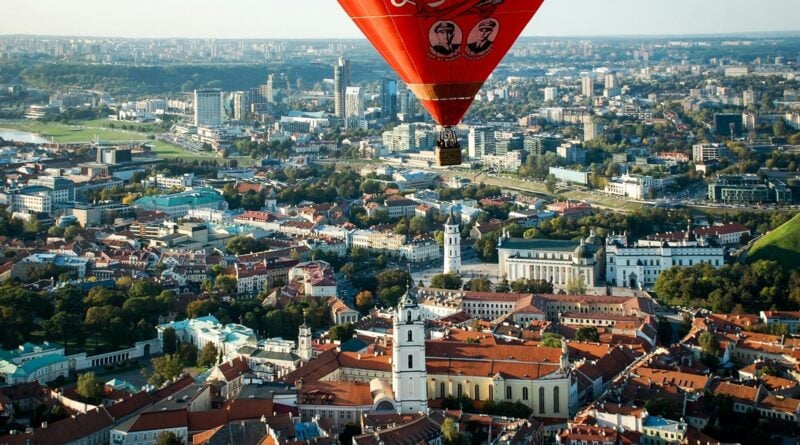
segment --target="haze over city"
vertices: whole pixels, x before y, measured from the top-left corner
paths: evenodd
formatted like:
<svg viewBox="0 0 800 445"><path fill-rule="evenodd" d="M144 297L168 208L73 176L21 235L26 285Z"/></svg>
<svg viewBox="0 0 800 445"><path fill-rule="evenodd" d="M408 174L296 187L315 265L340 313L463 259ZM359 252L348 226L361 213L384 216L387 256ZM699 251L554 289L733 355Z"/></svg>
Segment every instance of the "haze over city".
<svg viewBox="0 0 800 445"><path fill-rule="evenodd" d="M102 0L42 0L38 1L6 0L2 6L3 25L0 34L17 34L128 37L256 38L361 38L361 34L343 12L335 0L234 0L230 1L198 0L141 1L125 0L111 2ZM650 1L646 0L547 0L536 17L522 35L529 36L602 36L769 33L800 30L796 20L800 15L800 2L793 0L701 0Z"/></svg>

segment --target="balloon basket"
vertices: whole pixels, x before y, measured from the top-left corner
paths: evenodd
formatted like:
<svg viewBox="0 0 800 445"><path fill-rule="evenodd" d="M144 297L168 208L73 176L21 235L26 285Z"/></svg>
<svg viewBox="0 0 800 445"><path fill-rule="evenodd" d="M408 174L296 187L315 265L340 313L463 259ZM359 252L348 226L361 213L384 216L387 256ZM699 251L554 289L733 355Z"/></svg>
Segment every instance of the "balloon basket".
<svg viewBox="0 0 800 445"><path fill-rule="evenodd" d="M462 164L462 153L460 147L454 147L452 148L436 148L435 153L436 159L439 166L454 166Z"/></svg>

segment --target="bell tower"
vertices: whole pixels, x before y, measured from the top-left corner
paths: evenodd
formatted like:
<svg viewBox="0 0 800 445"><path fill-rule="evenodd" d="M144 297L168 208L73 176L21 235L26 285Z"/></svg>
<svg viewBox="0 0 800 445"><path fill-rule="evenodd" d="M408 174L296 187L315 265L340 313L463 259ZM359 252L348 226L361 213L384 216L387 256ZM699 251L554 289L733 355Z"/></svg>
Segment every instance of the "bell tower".
<svg viewBox="0 0 800 445"><path fill-rule="evenodd" d="M459 274L461 269L461 255L460 242L461 238L459 225L451 212L450 216L444 225L444 261L443 274Z"/></svg>
<svg viewBox="0 0 800 445"><path fill-rule="evenodd" d="M427 375L425 357L425 331L420 309L413 293L413 289L409 289L398 305L393 323L393 334L392 383L398 414L423 412L427 411Z"/></svg>
<svg viewBox="0 0 800 445"><path fill-rule="evenodd" d="M311 329L305 322L299 327L297 355L298 355L303 363L307 362L311 359L313 355L312 342L312 336Z"/></svg>

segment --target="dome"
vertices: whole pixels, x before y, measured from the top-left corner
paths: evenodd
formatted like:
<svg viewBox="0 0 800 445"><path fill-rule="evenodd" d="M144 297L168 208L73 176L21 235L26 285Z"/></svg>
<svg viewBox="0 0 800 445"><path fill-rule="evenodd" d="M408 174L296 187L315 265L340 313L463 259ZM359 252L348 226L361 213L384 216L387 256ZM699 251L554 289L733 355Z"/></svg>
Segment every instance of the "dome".
<svg viewBox="0 0 800 445"><path fill-rule="evenodd" d="M592 228L589 235L584 240L586 244L593 245L602 245L603 243L602 238L598 236L593 228Z"/></svg>
<svg viewBox="0 0 800 445"><path fill-rule="evenodd" d="M587 245L583 243L575 249L573 253L574 258L587 259L592 259L594 256L591 250L587 246Z"/></svg>

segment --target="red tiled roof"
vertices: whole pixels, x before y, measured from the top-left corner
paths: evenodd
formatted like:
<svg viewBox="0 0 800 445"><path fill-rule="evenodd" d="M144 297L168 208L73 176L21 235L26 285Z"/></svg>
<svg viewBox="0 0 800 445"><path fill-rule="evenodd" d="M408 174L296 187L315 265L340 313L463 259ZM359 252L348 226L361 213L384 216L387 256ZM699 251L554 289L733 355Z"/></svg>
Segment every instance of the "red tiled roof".
<svg viewBox="0 0 800 445"><path fill-rule="evenodd" d="M113 425L113 420L104 407L93 409L85 414L81 414L49 424L47 428L37 428L31 433L0 436L0 443L7 445L59 445L76 441L109 428Z"/></svg>
<svg viewBox="0 0 800 445"><path fill-rule="evenodd" d="M219 370L223 375L227 382L229 382L250 371L247 361L244 357L240 356L218 365Z"/></svg>

